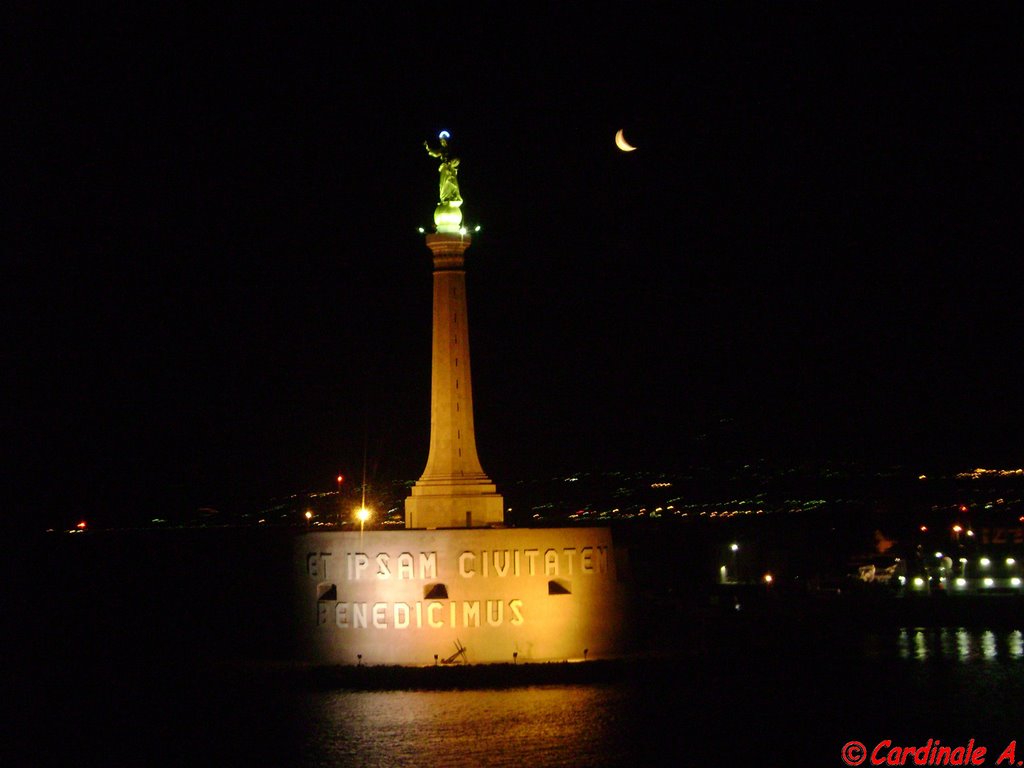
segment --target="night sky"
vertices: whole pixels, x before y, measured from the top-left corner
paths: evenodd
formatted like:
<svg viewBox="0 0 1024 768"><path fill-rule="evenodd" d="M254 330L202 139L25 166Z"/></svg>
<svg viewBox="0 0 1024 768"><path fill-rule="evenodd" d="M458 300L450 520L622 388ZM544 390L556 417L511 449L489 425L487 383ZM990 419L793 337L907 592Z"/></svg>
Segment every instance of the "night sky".
<svg viewBox="0 0 1024 768"><path fill-rule="evenodd" d="M416 228L429 226L437 194L437 166L421 145L446 128L452 135L467 219L484 227L468 252L469 311L478 443L484 468L499 483L572 471L679 466L698 461L847 459L954 468L1024 465L1022 390L1021 6L898 4L872 10L804 4L636 5L604 17L593 4L553 4L536 13L519 4L347 4L333 15L262 14L245 5L196 17L182 7L69 14L24 3L6 13L8 199L3 280L3 521L133 520L209 507L240 512L296 491L331 488L337 472L359 478L365 449L370 480L415 479L425 463L429 424L431 259ZM620 127L638 151L622 154L612 140Z"/></svg>

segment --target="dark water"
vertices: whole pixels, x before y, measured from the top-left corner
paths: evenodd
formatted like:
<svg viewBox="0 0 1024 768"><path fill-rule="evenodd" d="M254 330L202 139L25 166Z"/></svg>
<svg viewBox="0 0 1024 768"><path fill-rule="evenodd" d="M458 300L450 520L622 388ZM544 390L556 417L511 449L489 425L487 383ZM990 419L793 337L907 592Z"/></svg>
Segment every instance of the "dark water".
<svg viewBox="0 0 1024 768"><path fill-rule="evenodd" d="M148 664L61 671L32 681L28 669L8 691L19 713L5 737L5 749L16 751L4 765L420 766L808 765L841 765L840 747L854 739L870 747L884 739L917 746L932 738L954 746L972 738L998 754L1012 739L1024 739L1024 635L1018 630L896 628L814 648L776 636L758 644L745 637L678 658L616 667L614 677L586 684L456 690L356 690L331 688L292 668L261 665L186 665L160 670Z"/></svg>

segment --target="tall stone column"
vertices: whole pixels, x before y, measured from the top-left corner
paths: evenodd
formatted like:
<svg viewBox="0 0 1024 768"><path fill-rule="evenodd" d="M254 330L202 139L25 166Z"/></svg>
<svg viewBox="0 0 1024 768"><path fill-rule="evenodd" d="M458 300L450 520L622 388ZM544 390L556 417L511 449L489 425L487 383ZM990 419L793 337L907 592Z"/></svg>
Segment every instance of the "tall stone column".
<svg viewBox="0 0 1024 768"><path fill-rule="evenodd" d="M433 315L430 442L426 468L406 501L406 528L473 527L498 526L503 524L503 499L481 467L475 440L465 275L465 252L472 240L468 235L447 232L426 235L426 243L433 253Z"/></svg>

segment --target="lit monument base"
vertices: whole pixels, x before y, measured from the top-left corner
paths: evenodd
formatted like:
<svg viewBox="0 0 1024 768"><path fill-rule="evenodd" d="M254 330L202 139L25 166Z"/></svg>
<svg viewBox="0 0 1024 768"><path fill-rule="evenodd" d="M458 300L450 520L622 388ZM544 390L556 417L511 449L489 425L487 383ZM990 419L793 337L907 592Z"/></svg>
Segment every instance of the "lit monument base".
<svg viewBox="0 0 1024 768"><path fill-rule="evenodd" d="M412 489L405 502L406 528L462 528L502 526L504 522L504 507L503 497L495 492L497 487L492 483L456 485L441 483L435 486L421 480Z"/></svg>
<svg viewBox="0 0 1024 768"><path fill-rule="evenodd" d="M494 663L606 658L624 653L624 585L620 582L609 529L472 529L437 531L314 532L296 537L294 555L297 618L302 657L324 664L381 664L415 666L442 663Z"/></svg>

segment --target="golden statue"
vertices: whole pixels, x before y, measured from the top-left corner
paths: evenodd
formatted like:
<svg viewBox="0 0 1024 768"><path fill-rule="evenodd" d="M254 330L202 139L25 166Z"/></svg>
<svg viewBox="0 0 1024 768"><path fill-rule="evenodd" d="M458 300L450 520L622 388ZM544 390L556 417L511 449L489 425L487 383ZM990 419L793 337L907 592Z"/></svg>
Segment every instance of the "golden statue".
<svg viewBox="0 0 1024 768"><path fill-rule="evenodd" d="M428 141L423 143L430 156L442 160L439 169L439 202L443 204L456 201L461 203L462 199L459 188L457 175L459 163L459 158L449 158L447 141L448 135L444 130L439 136L440 148L436 151L430 148Z"/></svg>

